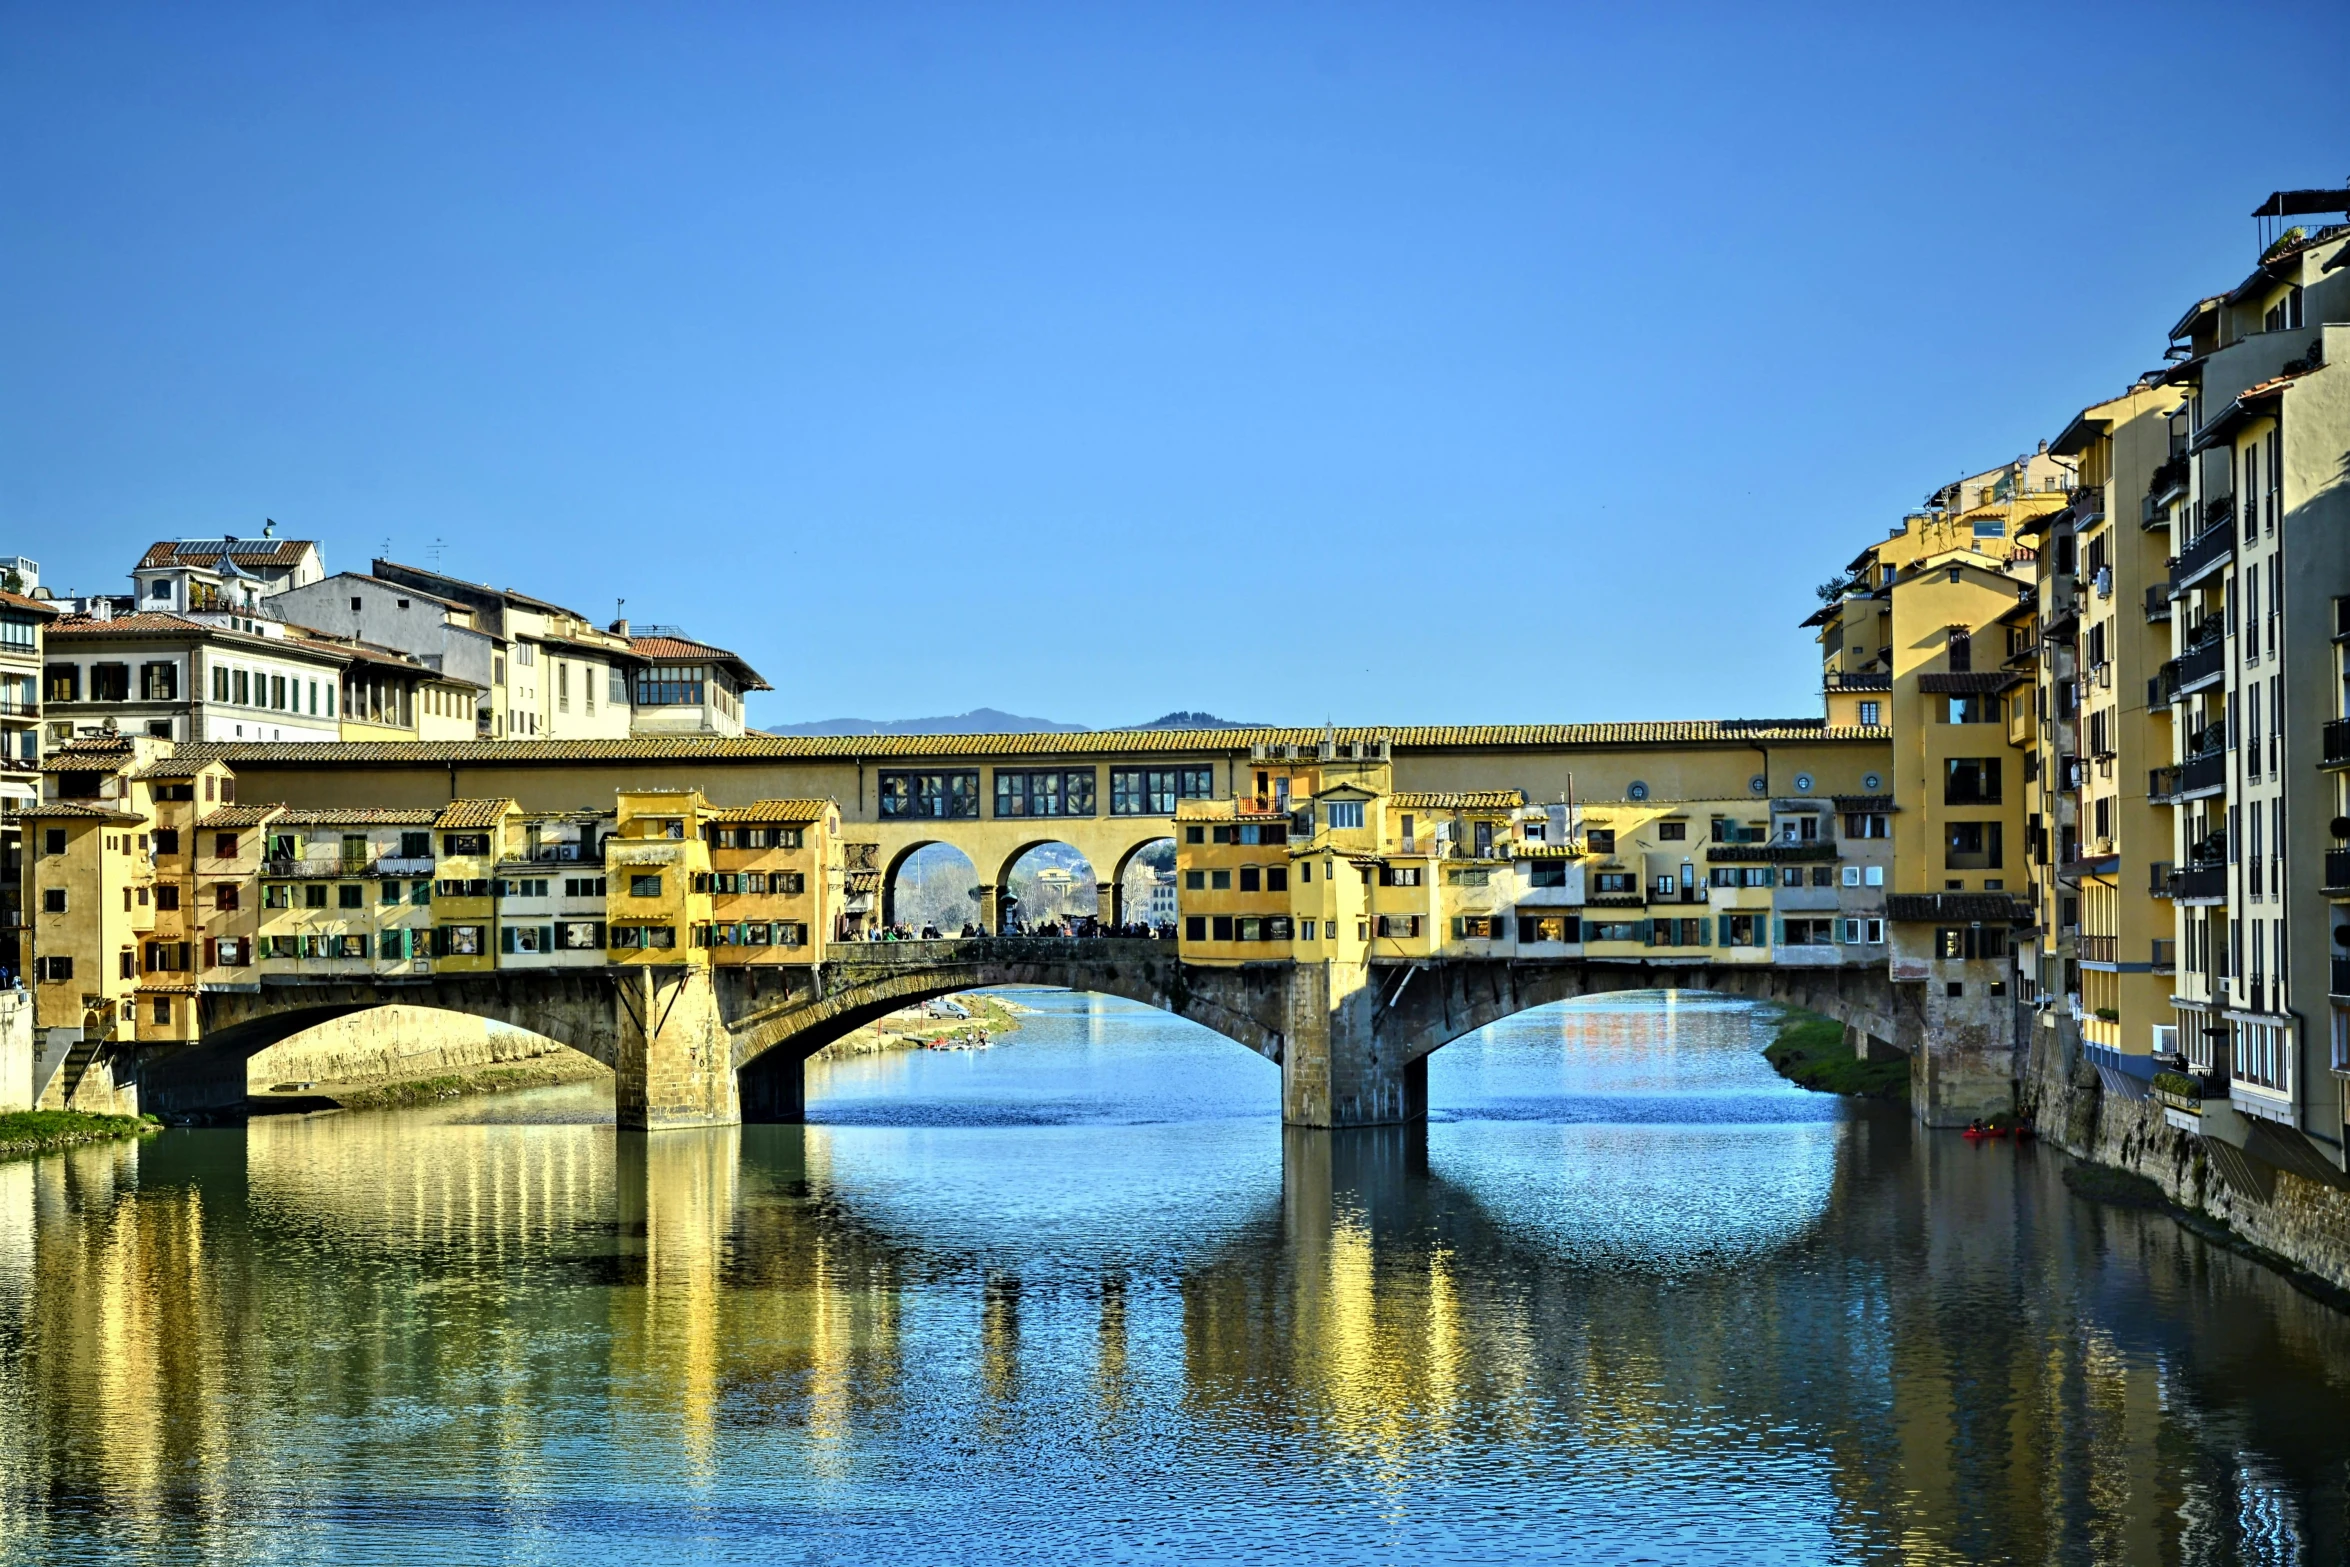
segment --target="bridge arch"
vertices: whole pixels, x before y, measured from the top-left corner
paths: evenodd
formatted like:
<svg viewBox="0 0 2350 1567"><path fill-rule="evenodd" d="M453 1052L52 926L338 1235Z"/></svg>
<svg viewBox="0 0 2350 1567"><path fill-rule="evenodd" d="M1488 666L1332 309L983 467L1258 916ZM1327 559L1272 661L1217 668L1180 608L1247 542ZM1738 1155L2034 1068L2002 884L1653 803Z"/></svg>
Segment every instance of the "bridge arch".
<svg viewBox="0 0 2350 1567"><path fill-rule="evenodd" d="M1135 872L1147 853L1163 845L1166 851L1166 868L1172 870L1177 842L1171 833L1163 833L1129 844L1119 856L1110 882L1117 902L1116 908L1104 917L1116 924L1141 923L1148 920L1147 886L1138 900L1134 884Z"/></svg>
<svg viewBox="0 0 2350 1567"><path fill-rule="evenodd" d="M990 900L986 895L989 885L982 876L977 863L965 847L946 837L926 837L899 846L885 865L881 885L881 924L885 929L903 923L920 924L919 916L927 911L912 906L911 901L901 896L901 880L909 870L918 870L917 860L928 860L933 866L945 862L949 855L961 861L969 876L965 885L980 885L984 898L953 922L957 932L965 921L980 921Z"/></svg>
<svg viewBox="0 0 2350 1567"><path fill-rule="evenodd" d="M1017 921L1028 928L1060 916L1083 917L1081 907L1088 902L1096 903L1095 919L1107 919L1107 911L1099 908L1100 868L1085 850L1061 836L1037 835L1016 844L1003 859L994 879L1001 924L1008 929ZM1023 864L1041 851L1051 849L1065 850L1083 872L1071 871L1072 880L1068 888L1068 907L1056 909L1040 901L1037 895L1013 895L1014 880Z"/></svg>

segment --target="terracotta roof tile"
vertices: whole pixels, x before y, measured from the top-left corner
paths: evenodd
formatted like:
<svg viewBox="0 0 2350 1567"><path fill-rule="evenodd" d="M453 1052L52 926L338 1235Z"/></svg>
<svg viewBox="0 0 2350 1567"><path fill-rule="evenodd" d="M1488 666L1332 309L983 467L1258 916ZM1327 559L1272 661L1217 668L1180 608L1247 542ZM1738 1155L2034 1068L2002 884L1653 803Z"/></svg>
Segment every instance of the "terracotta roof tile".
<svg viewBox="0 0 2350 1567"><path fill-rule="evenodd" d="M257 827L274 818L286 809L278 804L226 805L205 814L196 824L199 830Z"/></svg>
<svg viewBox="0 0 2350 1567"><path fill-rule="evenodd" d="M433 825L447 829L489 827L500 824L509 812L517 808L511 799L458 799L452 801L436 815Z"/></svg>
<svg viewBox="0 0 2350 1567"><path fill-rule="evenodd" d="M1397 792L1390 799L1391 807L1408 810L1417 809L1440 810L1452 809L1497 810L1519 807L1527 803L1522 790L1509 789L1465 792Z"/></svg>
<svg viewBox="0 0 2350 1567"><path fill-rule="evenodd" d="M63 611L53 603L0 589L0 604L53 617L59 616Z"/></svg>
<svg viewBox="0 0 2350 1567"><path fill-rule="evenodd" d="M430 808L411 809L401 808L331 807L327 808L280 808L274 820L279 824L307 826L346 825L397 825L401 826L476 825L471 823L444 823L440 819L444 813Z"/></svg>
<svg viewBox="0 0 2350 1567"><path fill-rule="evenodd" d="M799 799L758 800L747 806L718 809L708 813L711 820L730 823L745 822L804 823L822 821L834 803L827 800Z"/></svg>
<svg viewBox="0 0 2350 1567"><path fill-rule="evenodd" d="M954 735L680 737L558 741L320 742L211 743L184 745L181 752L220 756L236 765L549 764L640 761L757 762L794 759L1001 758L1151 755L1217 757L1246 753L1253 745L1297 744L1309 754L1325 735L1321 728L1261 728L1229 730L1153 730ZM1386 737L1398 751L1547 749L1562 747L1889 741L1892 732L1884 726L1829 726L1817 718L1619 723L1358 728L1337 731L1339 742L1366 744Z"/></svg>
<svg viewBox="0 0 2350 1567"><path fill-rule="evenodd" d="M26 807L18 812L19 819L63 819L144 822L147 818L143 815L114 806L84 801L46 800Z"/></svg>
<svg viewBox="0 0 2350 1567"><path fill-rule="evenodd" d="M151 545L138 562L141 569L175 565L191 565L210 568L225 556L242 563L296 565L314 545L312 541L272 538L159 541Z"/></svg>
<svg viewBox="0 0 2350 1567"><path fill-rule="evenodd" d="M645 660L669 662L723 661L734 665L747 688L763 690L772 689L745 660L731 651L688 639L663 636L646 636L629 638L629 652Z"/></svg>

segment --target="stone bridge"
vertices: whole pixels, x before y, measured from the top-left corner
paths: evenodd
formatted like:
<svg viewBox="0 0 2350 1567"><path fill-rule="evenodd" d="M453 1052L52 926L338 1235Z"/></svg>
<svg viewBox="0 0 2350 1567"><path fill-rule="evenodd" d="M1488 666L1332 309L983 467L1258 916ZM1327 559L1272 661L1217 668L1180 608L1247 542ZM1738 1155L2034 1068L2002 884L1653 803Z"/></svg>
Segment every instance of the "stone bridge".
<svg viewBox="0 0 2350 1567"><path fill-rule="evenodd" d="M619 1125L638 1129L802 1118L806 1057L863 1024L925 1000L995 985L1039 985L1120 996L1181 1016L1243 1044L1281 1066L1284 1121L1316 1128L1408 1122L1426 1113L1426 1058L1448 1042L1515 1013L1558 1000L1615 991L1675 987L1788 1003L1841 1020L1858 1048L1917 1035L1898 1024L1884 967L1810 967L1631 961L1457 959L1365 965L1266 963L1233 967L1184 964L1173 941L1143 939L981 938L836 946L825 963L798 969L615 966L393 979L281 983L203 994L201 1042L142 1053L138 1071L141 1107L170 1117L234 1114L245 1102L247 1064L256 1053L315 1025L388 1003L435 1008L497 1020L559 1041L614 1069ZM1932 1065L1919 1050L1920 1105Z"/></svg>

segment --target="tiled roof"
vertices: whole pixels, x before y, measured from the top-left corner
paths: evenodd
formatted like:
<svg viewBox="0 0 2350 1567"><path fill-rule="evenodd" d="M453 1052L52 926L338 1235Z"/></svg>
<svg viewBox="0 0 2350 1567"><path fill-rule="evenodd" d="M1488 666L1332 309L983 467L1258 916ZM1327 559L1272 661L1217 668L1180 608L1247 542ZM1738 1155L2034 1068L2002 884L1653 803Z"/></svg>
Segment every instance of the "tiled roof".
<svg viewBox="0 0 2350 1567"><path fill-rule="evenodd" d="M2029 922L2030 907L2008 894L1995 892L1967 893L1945 893L1927 894L1894 894L1887 899L1888 916L1896 921L1915 922Z"/></svg>
<svg viewBox="0 0 2350 1567"><path fill-rule="evenodd" d="M443 813L430 809L344 807L340 808L281 808L274 821L287 825L398 825L403 826L474 825L470 823L443 823L440 819Z"/></svg>
<svg viewBox="0 0 2350 1567"><path fill-rule="evenodd" d="M409 586L390 573L400 573L418 581L431 581L443 584L456 595L470 593L514 604L535 612L557 614L583 620L587 618L565 607L512 590L475 582L428 569L377 558L371 562L372 572L378 581L386 581L397 588ZM462 602L462 598L453 598L452 602Z"/></svg>
<svg viewBox="0 0 2350 1567"><path fill-rule="evenodd" d="M277 804L226 805L205 814L196 824L199 830L219 828L248 828L261 825L283 812L285 808Z"/></svg>
<svg viewBox="0 0 2350 1567"><path fill-rule="evenodd" d="M150 546L138 563L140 569L177 565L214 566L224 555L242 563L297 565L305 552L314 548L312 541L268 538L160 541Z"/></svg>
<svg viewBox="0 0 2350 1567"><path fill-rule="evenodd" d="M1920 692L1932 695L1973 695L1996 694L2024 682L2022 674L2006 671L1975 671L1924 674L1919 677Z"/></svg>
<svg viewBox="0 0 2350 1567"><path fill-rule="evenodd" d="M630 652L649 661L686 662L717 660L733 664L749 689L772 689L745 660L731 651L686 639L666 636L647 636L629 638Z"/></svg>
<svg viewBox="0 0 2350 1567"><path fill-rule="evenodd" d="M759 800L747 806L719 809L709 813L710 819L721 822L807 823L822 820L831 808L832 802L824 800L802 799Z"/></svg>
<svg viewBox="0 0 2350 1567"><path fill-rule="evenodd" d="M49 639L88 637L92 639L135 637L208 638L263 645L274 651L347 663L351 650L301 637L270 638L205 623L175 614L143 611L116 615L105 621L86 616L70 616L53 623L45 632Z"/></svg>
<svg viewBox="0 0 2350 1567"><path fill-rule="evenodd" d="M1501 810L1524 806L1526 798L1522 791L1513 789L1459 792L1397 792L1390 797L1390 807L1406 810Z"/></svg>
<svg viewBox="0 0 2350 1567"><path fill-rule="evenodd" d="M200 775L202 769L213 763L174 756L157 760L131 771L128 776L141 781L174 780L192 779Z"/></svg>
<svg viewBox="0 0 2350 1567"><path fill-rule="evenodd" d="M143 815L114 806L82 801L46 800L26 807L17 813L20 819L50 818L142 822L146 820Z"/></svg>
<svg viewBox="0 0 2350 1567"><path fill-rule="evenodd" d="M1834 807L1839 813L1877 813L1888 812L1894 809L1893 798L1890 794L1831 796Z"/></svg>
<svg viewBox="0 0 2350 1567"><path fill-rule="evenodd" d="M58 606L51 602L37 599L0 589L0 603L10 607L54 617L62 613Z"/></svg>
<svg viewBox="0 0 2350 1567"><path fill-rule="evenodd" d="M546 764L655 761L750 762L802 759L972 758L1051 756L1223 756L1246 753L1253 745L1293 744L1311 751L1325 735L1321 729L1268 727L1236 730L1150 730L937 735L692 737L554 741L327 742L215 743L183 746L181 751L220 756L236 765ZM1884 726L1829 726L1817 719L1356 728L1336 731L1341 745L1389 739L1396 750L1531 750L1584 747L1774 743L1887 742L1892 732Z"/></svg>
<svg viewBox="0 0 2350 1567"><path fill-rule="evenodd" d="M488 827L498 825L515 805L510 799L458 799L450 802L434 818L434 826L447 829Z"/></svg>

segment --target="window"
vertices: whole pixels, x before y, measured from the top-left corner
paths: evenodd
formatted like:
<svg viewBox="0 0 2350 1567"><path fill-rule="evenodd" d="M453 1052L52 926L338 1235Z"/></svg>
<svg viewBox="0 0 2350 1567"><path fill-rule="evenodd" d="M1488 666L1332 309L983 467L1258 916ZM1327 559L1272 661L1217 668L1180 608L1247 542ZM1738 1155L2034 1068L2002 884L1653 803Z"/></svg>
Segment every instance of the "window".
<svg viewBox="0 0 2350 1567"><path fill-rule="evenodd" d="M80 688L79 666L74 664L52 664L44 667L44 700L54 703L78 701Z"/></svg>
<svg viewBox="0 0 2350 1567"><path fill-rule="evenodd" d="M1863 700L1858 705L1858 721L1863 726L1878 726L1881 722L1881 703L1876 700Z"/></svg>
<svg viewBox="0 0 2350 1567"><path fill-rule="evenodd" d="M285 909L293 906L292 887L285 883L268 883L263 886L263 897L262 908L267 909Z"/></svg>
<svg viewBox="0 0 2350 1567"><path fill-rule="evenodd" d="M486 833L449 833L443 835L443 855L448 856L484 856L490 853L490 836Z"/></svg>
<svg viewBox="0 0 2350 1567"><path fill-rule="evenodd" d="M1943 721L1952 724L1998 723L2004 721L2004 703L2002 698L1996 696L1969 695L1948 697Z"/></svg>
<svg viewBox="0 0 2350 1567"><path fill-rule="evenodd" d="M648 666L638 672L635 685L635 702L641 706L698 706L704 704L706 672L703 666Z"/></svg>
<svg viewBox="0 0 2350 1567"><path fill-rule="evenodd" d="M1593 827L1587 832L1587 844L1589 851L1594 854L1613 854L1616 850L1616 833L1613 829Z"/></svg>
<svg viewBox="0 0 2350 1567"><path fill-rule="evenodd" d="M1205 872L1198 870L1184 871L1184 886L1186 890L1205 890Z"/></svg>
<svg viewBox="0 0 2350 1567"><path fill-rule="evenodd" d="M568 898L600 898L606 895L607 885L605 877L565 877L563 894Z"/></svg>
<svg viewBox="0 0 2350 1567"><path fill-rule="evenodd" d="M570 712L570 685L569 676L570 666L568 662L558 660L555 666L557 677L557 707L560 712Z"/></svg>
<svg viewBox="0 0 2350 1567"><path fill-rule="evenodd" d="M878 782L879 813L885 818L976 819L980 814L980 774L977 770L926 772L881 772Z"/></svg>
<svg viewBox="0 0 2350 1567"><path fill-rule="evenodd" d="M1763 937L1766 929L1763 923L1765 916L1749 913L1730 913L1721 918L1721 944L1725 946L1756 947L1764 945Z"/></svg>
<svg viewBox="0 0 2350 1567"><path fill-rule="evenodd" d="M1332 801L1327 806L1327 822L1330 829L1360 829L1364 821L1362 802Z"/></svg>
<svg viewBox="0 0 2350 1567"><path fill-rule="evenodd" d="M1284 892L1288 890L1288 872L1286 867L1267 867L1265 871L1265 890L1269 892Z"/></svg>
<svg viewBox="0 0 2350 1567"><path fill-rule="evenodd" d="M360 909L364 903L364 887L357 883L344 883L337 886L337 907L344 909Z"/></svg>
<svg viewBox="0 0 2350 1567"><path fill-rule="evenodd" d="M140 691L142 700L155 701L176 700L178 695L178 665L171 661L151 661L141 665Z"/></svg>
<svg viewBox="0 0 2350 1567"><path fill-rule="evenodd" d="M1950 758L1945 762L1945 803L1952 805L1993 805L2001 803L2001 764L1999 758Z"/></svg>
<svg viewBox="0 0 2350 1567"><path fill-rule="evenodd" d="M1519 917L1519 941L1523 943L1542 942L1572 943L1581 941L1581 922L1579 916L1563 915Z"/></svg>
<svg viewBox="0 0 2350 1567"><path fill-rule="evenodd" d="M2008 929L2003 926L1964 926L1937 928L1934 953L1938 959L1960 961L2002 959L2008 953Z"/></svg>
<svg viewBox="0 0 2350 1567"><path fill-rule="evenodd" d="M1534 888L1564 888L1567 884L1567 863L1562 860L1544 860L1529 862L1529 885Z"/></svg>
<svg viewBox="0 0 2350 1567"><path fill-rule="evenodd" d="M478 956L484 953L484 927L479 925L448 925L435 928L435 948L438 955L455 956Z"/></svg>
<svg viewBox="0 0 2350 1567"><path fill-rule="evenodd" d="M1947 824L1945 868L1953 870L2002 869L2003 825L1997 822L1955 822Z"/></svg>
<svg viewBox="0 0 2350 1567"><path fill-rule="evenodd" d="M323 908L327 906L327 886L323 883L310 883L303 886L303 906L307 908Z"/></svg>
<svg viewBox="0 0 2350 1567"><path fill-rule="evenodd" d="M994 775L996 817L1089 817L1095 815L1095 774L1092 768L1068 770L1017 771L998 769Z"/></svg>
<svg viewBox="0 0 2350 1567"><path fill-rule="evenodd" d="M220 882L213 885L215 909L222 912L231 912L239 909L241 898L240 888L235 882Z"/></svg>
<svg viewBox="0 0 2350 1567"><path fill-rule="evenodd" d="M555 949L565 951L600 950L606 945L605 928L601 921L571 921L557 923L553 926Z"/></svg>
<svg viewBox="0 0 2350 1567"><path fill-rule="evenodd" d="M637 874L630 877L630 896L637 898L659 898L662 894L662 876L658 874Z"/></svg>
<svg viewBox="0 0 2350 1567"><path fill-rule="evenodd" d="M1875 813L1847 813L1844 818L1844 836L1851 838L1874 838L1881 839L1889 837L1889 815Z"/></svg>
<svg viewBox="0 0 2350 1567"><path fill-rule="evenodd" d="M1668 820L1657 823L1657 836L1659 841L1687 841L1687 825L1686 821Z"/></svg>
<svg viewBox="0 0 2350 1567"><path fill-rule="evenodd" d="M1112 769L1110 814L1114 816L1171 815L1179 799L1212 797L1212 770L1208 768L1164 768L1156 769Z"/></svg>
<svg viewBox="0 0 2350 1567"><path fill-rule="evenodd" d="M1230 890L1232 886L1232 873L1227 870L1215 870L1210 872L1210 890Z"/></svg>
<svg viewBox="0 0 2350 1567"><path fill-rule="evenodd" d="M90 669L90 700L98 702L119 702L128 700L130 693L130 669L128 663L112 662L94 663Z"/></svg>
<svg viewBox="0 0 2350 1567"><path fill-rule="evenodd" d="M62 956L45 956L39 959L40 977L47 981L70 981L74 976L73 957Z"/></svg>
<svg viewBox="0 0 2350 1567"><path fill-rule="evenodd" d="M1595 894L1600 895L1629 895L1634 892L1632 872L1600 872L1595 875Z"/></svg>
<svg viewBox="0 0 2350 1567"><path fill-rule="evenodd" d="M1246 866L1239 869L1239 890L1245 892L1256 892L1261 890L1261 874L1258 866Z"/></svg>
<svg viewBox="0 0 2350 1567"><path fill-rule="evenodd" d="M1422 867L1384 864L1380 868L1379 880L1382 886L1417 886L1422 884Z"/></svg>
<svg viewBox="0 0 2350 1567"><path fill-rule="evenodd" d="M1376 934L1382 938L1416 938L1421 935L1422 916L1416 915L1380 915L1375 918Z"/></svg>
<svg viewBox="0 0 2350 1567"><path fill-rule="evenodd" d="M157 884L154 889L154 906L160 911L177 911L180 907L180 887L175 883L163 882Z"/></svg>
<svg viewBox="0 0 2350 1567"><path fill-rule="evenodd" d="M61 914L67 912L67 890L63 888L45 888L43 892L43 913Z"/></svg>
<svg viewBox="0 0 2350 1567"><path fill-rule="evenodd" d="M1471 916L1456 916L1453 921L1454 939L1477 939L1481 940L1502 939L1503 931L1501 917L1486 915Z"/></svg>

